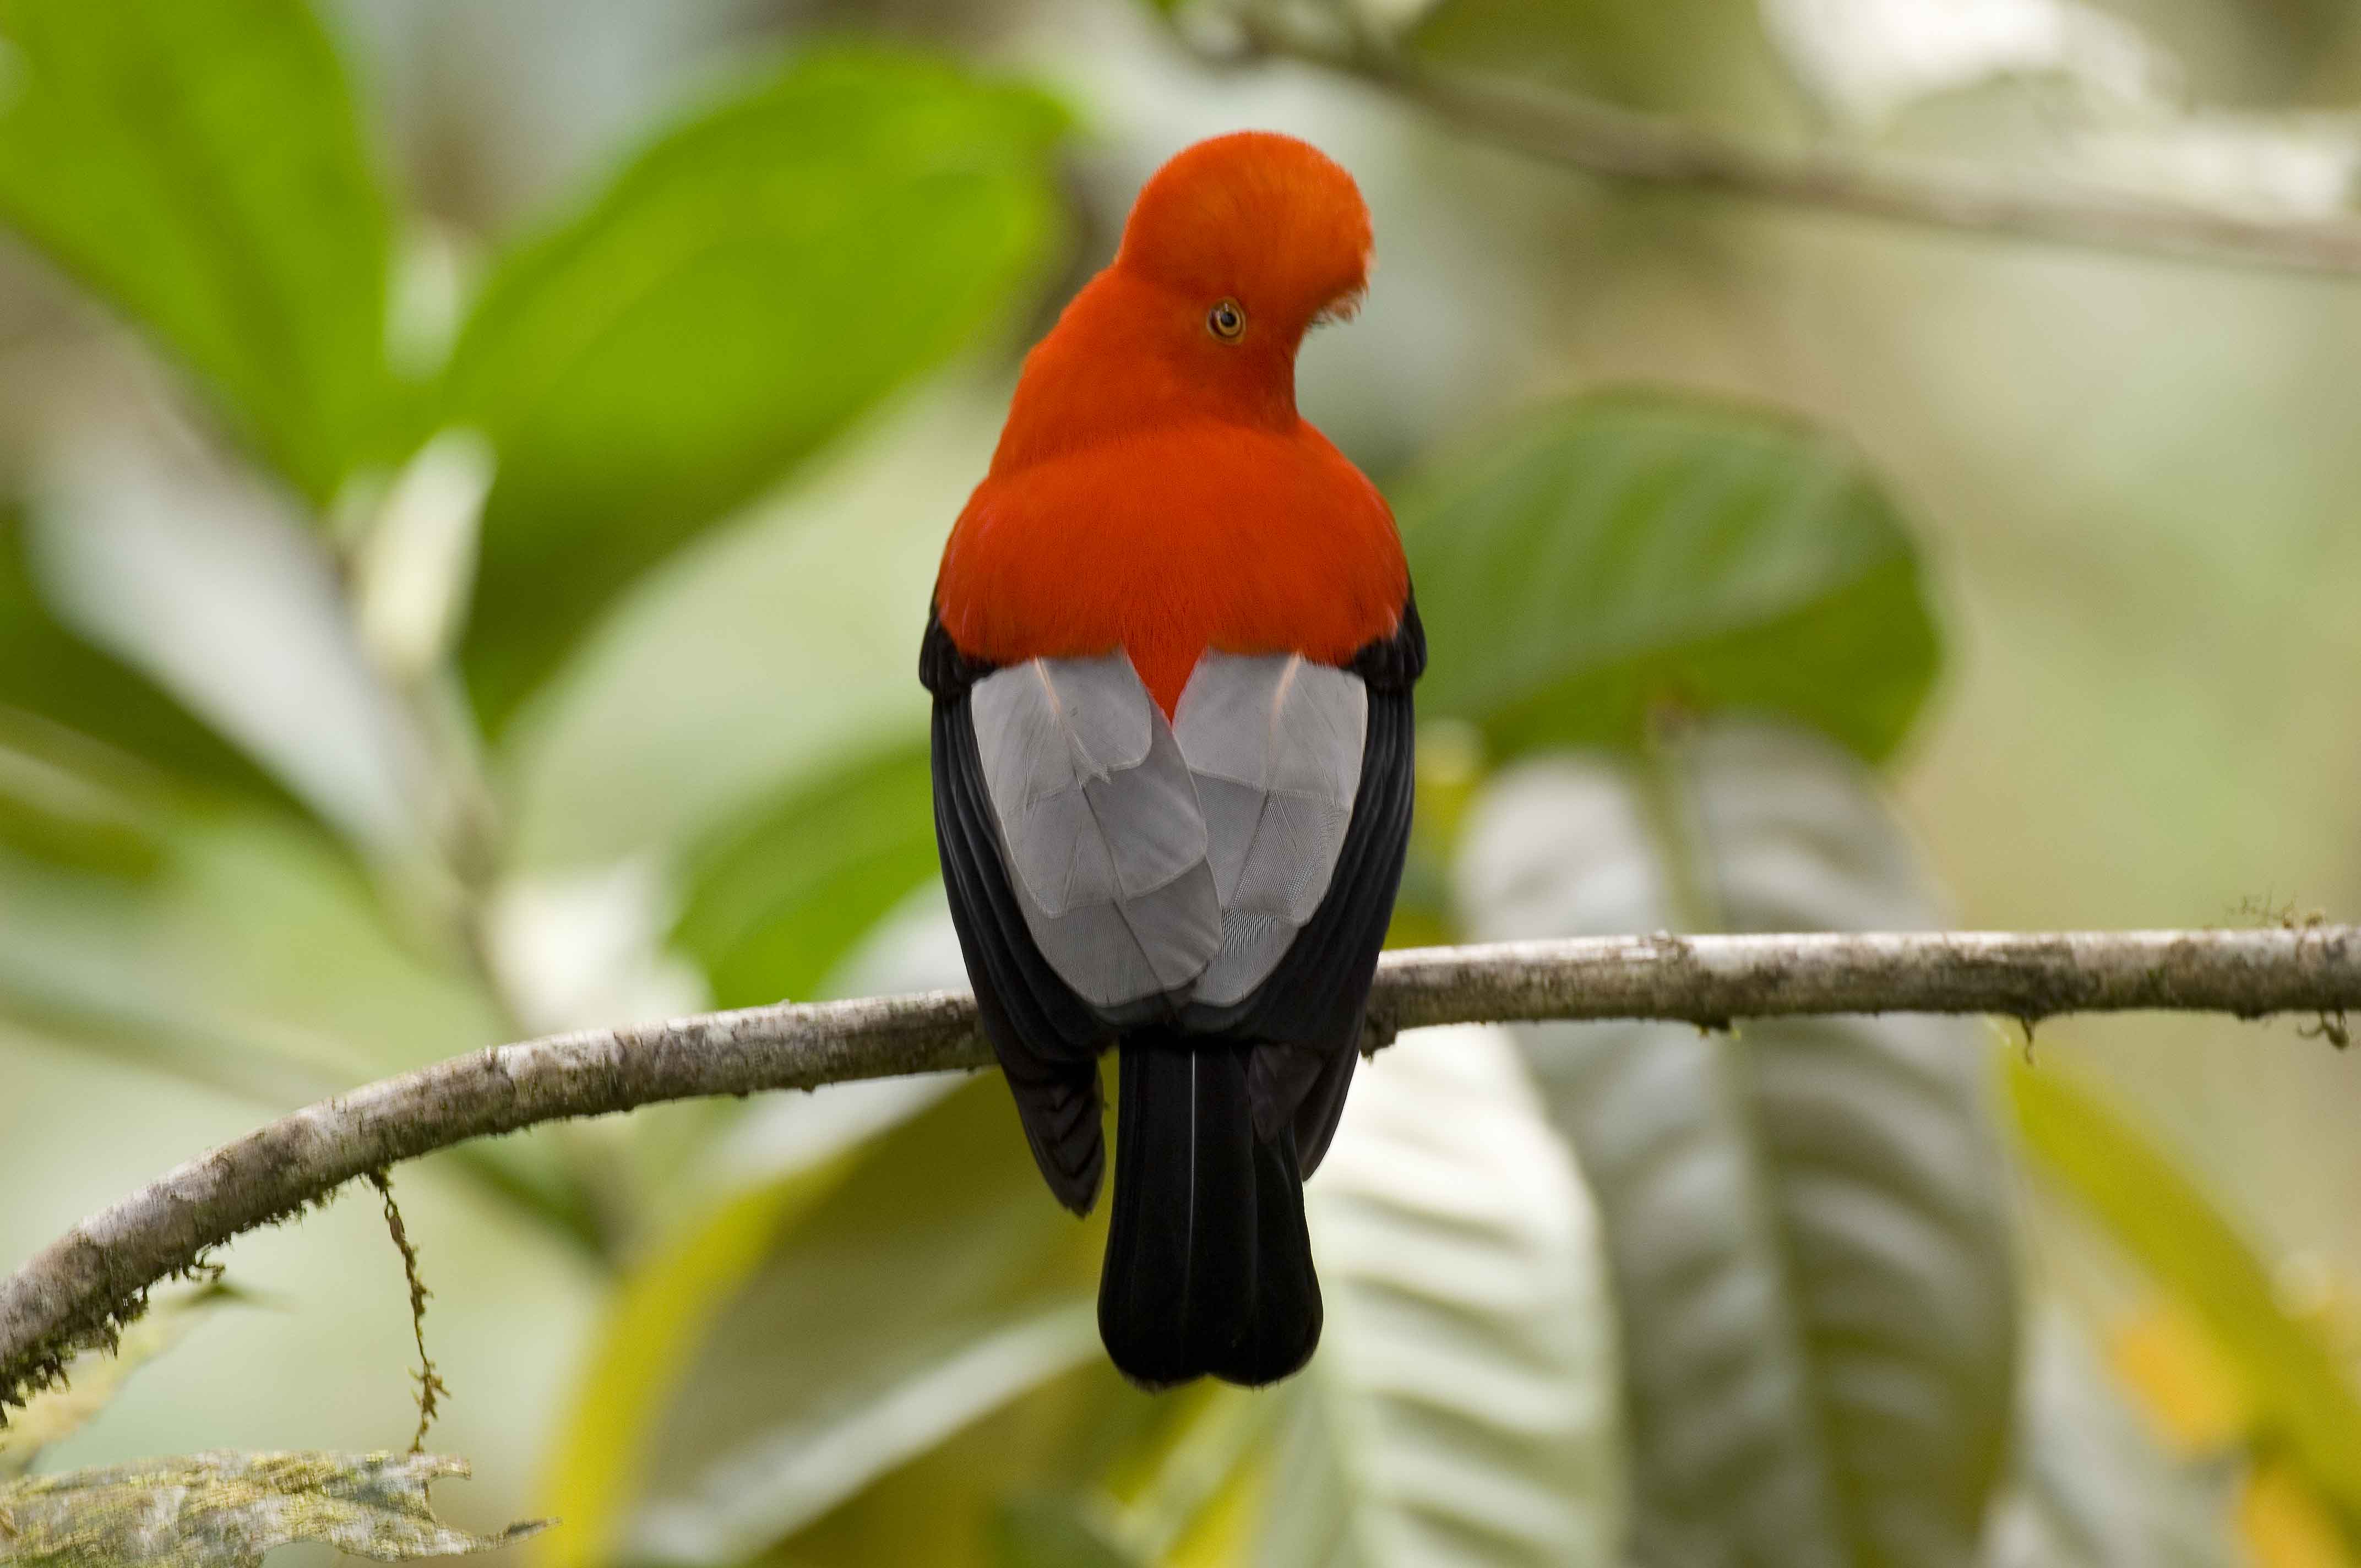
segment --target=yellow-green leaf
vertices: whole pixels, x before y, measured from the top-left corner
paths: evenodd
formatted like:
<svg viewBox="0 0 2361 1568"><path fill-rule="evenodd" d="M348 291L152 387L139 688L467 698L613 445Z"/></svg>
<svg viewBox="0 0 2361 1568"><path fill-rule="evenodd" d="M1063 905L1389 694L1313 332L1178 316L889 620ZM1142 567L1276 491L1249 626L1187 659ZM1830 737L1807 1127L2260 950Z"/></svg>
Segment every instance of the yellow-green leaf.
<svg viewBox="0 0 2361 1568"><path fill-rule="evenodd" d="M2013 1055L2006 1069L2007 1088L2025 1147L2042 1170L2058 1180L2126 1252L2199 1315L2248 1385L2261 1439L2282 1449L2308 1480L2345 1514L2348 1530L2361 1524L2361 1398L2327 1343L2280 1303L2268 1267L2228 1219L2148 1138L2055 1065L2034 1067Z"/></svg>

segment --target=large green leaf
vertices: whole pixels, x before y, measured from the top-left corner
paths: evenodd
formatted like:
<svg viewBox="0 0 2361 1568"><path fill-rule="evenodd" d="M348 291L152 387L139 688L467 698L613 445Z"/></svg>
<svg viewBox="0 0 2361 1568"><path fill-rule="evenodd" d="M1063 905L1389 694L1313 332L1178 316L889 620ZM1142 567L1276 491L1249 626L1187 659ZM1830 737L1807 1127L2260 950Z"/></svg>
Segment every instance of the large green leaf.
<svg viewBox="0 0 2361 1568"><path fill-rule="evenodd" d="M1872 760L1896 745L1924 700L1938 667L1938 643L1912 543L1891 502L1843 444L1777 416L1657 392L1587 396L1547 409L1442 466L1403 497L1400 510L1433 655L1421 710L1473 719L1504 754L1555 744L1624 744L1640 738L1657 710L1773 714L1815 727Z"/></svg>
<svg viewBox="0 0 2361 1568"><path fill-rule="evenodd" d="M1846 1017L1744 1022L1734 1036L1671 1025L1561 1024L1522 1031L1551 1112L1571 1136L1606 1222L1631 1408L1639 1545L1645 1560L1857 1568L1941 1568L1972 1562L2008 1431L2015 1300L2004 1186L1987 1112L1979 1026L1954 1019ZM1471 807L1460 872L1467 925L1485 938L1692 927L1755 930L1922 927L1938 923L1920 870L1858 763L1807 734L1766 725L1718 726L1641 765L1573 755L1535 760L1502 774Z"/></svg>
<svg viewBox="0 0 2361 1568"><path fill-rule="evenodd" d="M284 502L280 490L237 468L156 442L100 435L62 448L25 527L23 547L39 591L61 624L138 672L263 768L356 847L390 861L425 850L436 794L423 770L419 729L373 668L354 628L329 552ZM83 693L54 685L47 695L87 712Z"/></svg>
<svg viewBox="0 0 2361 1568"><path fill-rule="evenodd" d="M688 892L672 939L703 966L718 1005L742 1006L811 996L860 938L914 889L937 873L928 762L924 746L862 757L814 782L804 782L713 838L697 852L686 878Z"/></svg>
<svg viewBox="0 0 2361 1568"><path fill-rule="evenodd" d="M230 424L315 503L325 502L356 460L377 454L394 394L383 348L390 250L388 214L333 48L305 0L0 0L0 38L8 69L0 90L0 217L147 330L218 397Z"/></svg>
<svg viewBox="0 0 2361 1568"><path fill-rule="evenodd" d="M93 743L136 757L158 770L161 780L177 780L211 794L295 810L293 800L280 785L143 674L76 636L57 619L40 595L28 553L28 532L22 511L0 506L0 708L32 717L0 722L0 742L42 757L53 766L120 775L120 764L93 763Z"/></svg>
<svg viewBox="0 0 2361 1568"><path fill-rule="evenodd" d="M982 82L928 59L871 50L818 52L665 137L638 158L589 208L511 254L496 270L453 353L444 417L484 431L499 451L499 470L484 519L477 601L464 657L481 713L498 728L607 603L643 571L1011 306L1015 288L1039 268L1057 221L1049 155L1064 116L1038 93Z"/></svg>
<svg viewBox="0 0 2361 1568"><path fill-rule="evenodd" d="M1294 1384L1263 1517L1258 1560L1278 1568L1407 1568L1425 1564L1605 1565L1620 1563L1625 1502L1613 1321L1597 1216L1506 1031L1475 1027L1414 1033L1361 1069L1332 1151L1307 1191L1327 1317L1321 1349Z"/></svg>
<svg viewBox="0 0 2361 1568"><path fill-rule="evenodd" d="M688 552L612 617L515 732L501 762L514 784L514 858L535 869L566 869L657 851L676 862L765 803L784 800L845 761L924 745L929 705L913 663L947 528L989 460L1007 407L1005 378L954 371L929 379L799 472L792 485L749 510L745 522Z"/></svg>
<svg viewBox="0 0 2361 1568"><path fill-rule="evenodd" d="M2231 1222L2147 1137L2056 1066L2033 1067L2018 1059L2008 1068L2008 1084L2018 1131L2036 1167L2059 1181L2136 1260L2201 1320L2245 1386L2268 1444L2282 1453L2320 1493L2341 1509L2348 1533L2361 1544L2361 1393L2333 1345L2317 1328L2289 1312L2268 1266Z"/></svg>
<svg viewBox="0 0 2361 1568"><path fill-rule="evenodd" d="M2087 1338L2057 1309L2035 1316L2027 1343L2010 1488L1994 1511L1985 1555L1989 1568L2229 1568L2238 1561L2227 1536L2226 1475L2208 1476L2165 1456L2108 1385Z"/></svg>

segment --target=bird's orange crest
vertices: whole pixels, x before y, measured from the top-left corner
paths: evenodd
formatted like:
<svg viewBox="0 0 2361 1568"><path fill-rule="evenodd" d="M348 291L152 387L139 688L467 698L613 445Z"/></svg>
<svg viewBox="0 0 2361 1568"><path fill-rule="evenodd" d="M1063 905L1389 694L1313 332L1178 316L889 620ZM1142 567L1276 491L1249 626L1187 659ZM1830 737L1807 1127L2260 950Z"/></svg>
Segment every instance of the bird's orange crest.
<svg viewBox="0 0 2361 1568"><path fill-rule="evenodd" d="M1351 314L1366 287L1374 243L1369 214L1356 183L1343 168L1305 142L1275 133L1249 131L1202 141L1171 159L1141 190L1126 225L1116 264L1192 300L1235 296L1249 320L1291 345L1319 318Z"/></svg>

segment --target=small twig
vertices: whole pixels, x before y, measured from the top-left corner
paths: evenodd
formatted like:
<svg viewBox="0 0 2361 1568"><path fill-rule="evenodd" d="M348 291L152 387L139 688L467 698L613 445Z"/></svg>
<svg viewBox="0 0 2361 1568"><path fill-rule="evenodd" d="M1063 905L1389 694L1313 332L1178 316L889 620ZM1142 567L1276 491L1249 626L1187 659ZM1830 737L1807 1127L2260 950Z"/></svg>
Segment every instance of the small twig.
<svg viewBox="0 0 2361 1568"><path fill-rule="evenodd" d="M439 1409L439 1398L450 1392L428 1354L423 1336L423 1321L427 1301L433 1293L423 1283L418 1253L407 1234L406 1227L393 1194L389 1171L379 1168L367 1172L367 1179L381 1196L384 1216L392 1240L401 1256L408 1290L412 1330L419 1358L417 1407L420 1419L408 1453L423 1454L425 1438Z"/></svg>
<svg viewBox="0 0 2361 1568"><path fill-rule="evenodd" d="M1790 154L1752 146L1675 120L1501 77L1432 66L1367 38L1307 38L1250 12L1237 18L1246 47L1237 54L1199 53L1224 60L1280 56L1345 72L1427 108L1467 132L1592 175L1618 181L1689 188L1752 201L1817 208L1933 227L2186 259L2334 276L2361 272L2361 219L2255 216L2093 186L1996 178L1971 166L1822 148Z"/></svg>
<svg viewBox="0 0 2361 1568"><path fill-rule="evenodd" d="M471 1053L310 1106L182 1167L71 1230L0 1284L0 1408L20 1398L67 1350L119 1319L149 1284L192 1265L206 1249L391 1164L477 1138L565 1118L612 1113L663 1101L779 1090L990 1064L968 995L939 993L759 1008L555 1036ZM2152 1010L2221 1012L2246 1018L2361 1007L2361 927L2319 925L2290 929L2026 934L1942 933L1625 937L1407 950L1386 955L1370 998L1371 1014L1393 1030L1475 1022L1653 1019L1719 1027L1743 1017L1898 1012L1994 1014L2035 1022L2061 1013Z"/></svg>

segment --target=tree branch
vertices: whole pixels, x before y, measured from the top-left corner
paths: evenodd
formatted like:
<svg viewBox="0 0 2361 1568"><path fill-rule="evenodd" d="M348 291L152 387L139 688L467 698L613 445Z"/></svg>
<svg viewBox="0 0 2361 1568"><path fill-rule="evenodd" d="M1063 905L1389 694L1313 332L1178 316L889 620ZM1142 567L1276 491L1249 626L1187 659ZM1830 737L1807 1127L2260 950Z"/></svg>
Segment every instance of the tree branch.
<svg viewBox="0 0 2361 1568"><path fill-rule="evenodd" d="M1807 206L1959 231L2018 236L2086 247L2334 276L2361 271L2361 219L2265 218L2090 186L2030 186L1961 165L1822 150L1791 154L1763 149L1670 119L1507 79L1435 69L1371 42L1335 43L1304 38L1250 15L1241 18L1249 57L1281 56L1337 70L1421 104L1471 133L1567 167L1611 180L1682 186L1756 201Z"/></svg>
<svg viewBox="0 0 2361 1568"><path fill-rule="evenodd" d="M110 1338L152 1284L199 1266L207 1252L242 1232L296 1213L357 1177L471 1139L566 1118L615 1113L654 1102L990 1065L966 994L933 994L767 1007L559 1036L473 1052L312 1105L181 1167L66 1234L0 1285L0 1407L51 1376L73 1350ZM1401 951L1386 955L1370 998L1374 1045L1400 1029L1467 1022L1653 1019L1719 1027L1741 1017L1895 1012L2001 1014L2031 1023L2061 1013L2155 1009L2229 1013L2243 1017L2361 1008L2361 927L2324 926L2290 929L2043 934L1933 933L1606 938Z"/></svg>

